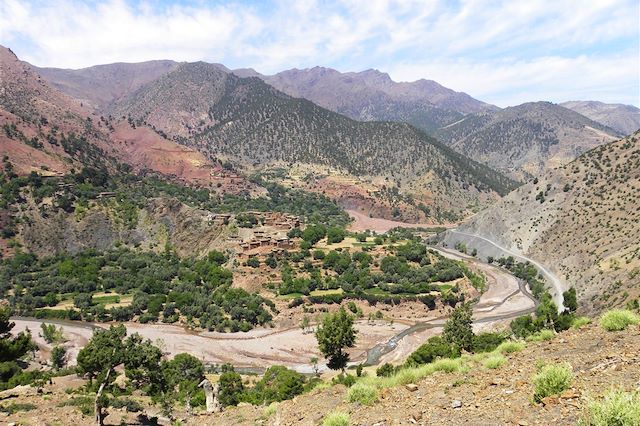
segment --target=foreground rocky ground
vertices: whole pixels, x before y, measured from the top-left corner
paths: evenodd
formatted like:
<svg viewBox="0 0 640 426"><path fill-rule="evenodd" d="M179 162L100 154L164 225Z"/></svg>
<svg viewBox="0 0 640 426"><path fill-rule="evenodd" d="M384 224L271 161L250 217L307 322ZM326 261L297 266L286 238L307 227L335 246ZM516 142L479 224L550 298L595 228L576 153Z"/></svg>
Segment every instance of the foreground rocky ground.
<svg viewBox="0 0 640 426"><path fill-rule="evenodd" d="M265 408L246 405L230 408L221 414L185 416L183 412L177 414L186 425L318 425L329 412L336 410L349 414L352 425L385 426L407 424L438 425L573 425L581 418L587 397L597 397L611 387L616 387L629 391L640 388L640 327L633 326L623 332L606 332L592 323L579 330L572 330L559 334L552 340L544 342L529 342L523 351L507 355L507 363L494 371L477 364L465 373L436 373L417 382L415 386L401 386L381 390L379 401L371 407L346 402L347 388L341 385L314 391L278 405L276 410L268 413ZM58 378L54 384L45 386L43 395L25 391L22 395L0 401L3 406L11 404L34 404L35 409L10 415L0 414L0 424L41 425L94 424L91 416L83 415L74 407L60 405L71 398L67 389L79 386L83 382L71 377ZM570 363L575 377L572 388L564 392L558 397L549 397L541 404L533 404L533 379L537 366L543 363ZM112 408L106 424L138 424L134 414ZM150 412L158 412L157 408L150 408ZM148 401L137 398L143 404Z"/></svg>
<svg viewBox="0 0 640 426"><path fill-rule="evenodd" d="M610 387L618 387L628 391L640 388L640 328L636 326L621 332L605 332L596 325L589 325L579 330L572 330L559 334L551 341L535 343L530 342L522 352L507 355L508 362L494 371L478 366L465 373L436 373L417 383L417 388L401 386L383 390L379 402L370 407L346 402L346 387L339 386L311 393L279 404L276 413L266 418L264 407L246 406L228 410L224 413L206 420L207 424L250 425L254 424L275 425L319 425L327 413L336 410L349 413L352 425L374 425L383 426L409 424L436 425L575 425L582 415L586 398L599 396ZM572 366L575 377L572 388L558 397L550 397L542 404L534 404L532 378L540 362L551 363L567 362ZM189 424L201 424L204 418L191 420Z"/></svg>

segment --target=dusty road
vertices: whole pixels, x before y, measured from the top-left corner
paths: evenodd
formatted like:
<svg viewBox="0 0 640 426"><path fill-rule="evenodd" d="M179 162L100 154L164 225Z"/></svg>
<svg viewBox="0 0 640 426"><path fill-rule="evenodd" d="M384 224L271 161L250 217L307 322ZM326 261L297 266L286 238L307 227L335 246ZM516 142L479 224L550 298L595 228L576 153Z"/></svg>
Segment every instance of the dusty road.
<svg viewBox="0 0 640 426"><path fill-rule="evenodd" d="M535 302L526 285L504 270L495 266L489 265L474 258L455 251L439 248L434 248L448 258L468 261L485 275L488 287L473 308L474 331L488 331L505 326L515 317L532 312L535 308ZM389 362L396 363L401 362L419 346L430 337L441 334L446 318L437 318L420 321L398 335L381 345L371 348L368 354L368 362L374 364Z"/></svg>
<svg viewBox="0 0 640 426"><path fill-rule="evenodd" d="M478 240L491 245L508 255L510 255L520 261L525 261L530 263L535 266L551 286L550 292L559 310L563 310L563 298L562 294L566 287L560 278L543 265L535 260L525 256L522 254L506 248L491 240L485 237L457 230L458 229L451 229L446 232L454 236L458 235L467 238Z"/></svg>

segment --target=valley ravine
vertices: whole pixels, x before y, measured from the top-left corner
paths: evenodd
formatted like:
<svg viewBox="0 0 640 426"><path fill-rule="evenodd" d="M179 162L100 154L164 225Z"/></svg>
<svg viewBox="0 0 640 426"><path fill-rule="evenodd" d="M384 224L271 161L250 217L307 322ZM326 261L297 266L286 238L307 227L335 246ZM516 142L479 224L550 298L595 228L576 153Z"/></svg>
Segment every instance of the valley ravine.
<svg viewBox="0 0 640 426"><path fill-rule="evenodd" d="M168 355L187 352L209 364L230 363L237 367L256 371L272 365L283 365L304 373L311 373L310 357L317 356L321 359L313 332L304 332L298 327L256 329L243 333L198 332L174 325L160 324L145 324L126 322L128 333L137 333L157 344ZM361 320L356 322L358 337L356 347L350 351L352 364L366 363L372 365L403 360L432 335L439 334L447 318L434 316L424 318L413 323ZM484 273L487 279L487 288L474 307L474 329L479 330L490 329L516 317L533 311L535 303L524 284L506 271L473 258L453 251L438 249L443 255L473 263L475 267ZM16 325L12 332L17 333L29 327L35 341L48 353L51 348L38 334L41 322L61 324L63 328L71 363L75 362L76 353L90 339L94 327L108 327L109 323L60 322L27 318L13 318Z"/></svg>

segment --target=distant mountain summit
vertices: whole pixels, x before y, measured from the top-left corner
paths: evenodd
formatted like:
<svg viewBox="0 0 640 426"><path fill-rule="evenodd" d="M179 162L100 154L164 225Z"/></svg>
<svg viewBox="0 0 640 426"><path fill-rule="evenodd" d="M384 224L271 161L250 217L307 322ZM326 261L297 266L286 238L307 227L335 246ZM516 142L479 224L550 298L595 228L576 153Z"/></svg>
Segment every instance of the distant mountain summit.
<svg viewBox="0 0 640 426"><path fill-rule="evenodd" d="M251 69L243 69L232 71L237 75L244 77L258 77L274 87L292 96L307 99L323 107L360 121L401 121L408 122L426 131L433 130L462 118L465 114L483 111L494 111L498 108L475 99L464 93L456 92L430 80L420 80L413 82L394 82L388 74L372 69L360 72L352 72L342 73L333 69L321 67L307 69L292 69L269 76L260 74Z"/></svg>
<svg viewBox="0 0 640 426"><path fill-rule="evenodd" d="M620 137L621 133L592 120L576 112L549 102L532 102L496 111L471 114L456 122L438 129L434 134L442 142L478 161L482 162L515 178L522 179L538 174L547 169L564 164L595 146L612 141Z"/></svg>
<svg viewBox="0 0 640 426"><path fill-rule="evenodd" d="M158 60L139 63L116 63L104 65L99 65L75 70L69 69L47 68L32 67L34 71L41 76L57 89L75 98L83 100L93 106L99 108L103 108L145 84L176 68L179 64L173 61L165 60Z"/></svg>
<svg viewBox="0 0 640 426"><path fill-rule="evenodd" d="M616 104L609 104L596 101L572 101L562 103L559 105L577 112L595 121L612 128L620 132L625 135L631 134L640 128L640 109L632 105Z"/></svg>
<svg viewBox="0 0 640 426"><path fill-rule="evenodd" d="M327 167L355 176L383 180L387 188L409 194L435 211L451 209L459 213L465 211L468 205L492 198L495 193L504 194L513 187L513 182L492 170L465 157L442 145L421 131L405 123L383 122L358 122L316 105L310 101L289 96L258 78L242 78L227 72L214 65L200 62L181 64L169 73L142 87L114 105L109 113L116 117L124 116L136 123L148 125L179 142L193 147L213 158L227 158L245 166L258 168L290 166L296 164Z"/></svg>

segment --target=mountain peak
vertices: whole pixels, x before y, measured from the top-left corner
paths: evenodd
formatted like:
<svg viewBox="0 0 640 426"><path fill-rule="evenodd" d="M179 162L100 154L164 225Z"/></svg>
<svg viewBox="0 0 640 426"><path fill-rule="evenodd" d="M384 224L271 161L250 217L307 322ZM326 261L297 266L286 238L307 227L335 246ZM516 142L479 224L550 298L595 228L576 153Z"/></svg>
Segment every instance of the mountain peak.
<svg viewBox="0 0 640 426"><path fill-rule="evenodd" d="M640 109L632 105L603 103L598 101L571 101L562 103L560 105L608 126L624 134L630 134L639 129L640 129Z"/></svg>

